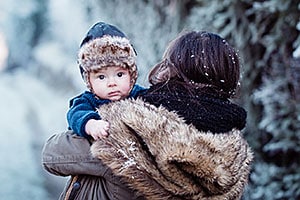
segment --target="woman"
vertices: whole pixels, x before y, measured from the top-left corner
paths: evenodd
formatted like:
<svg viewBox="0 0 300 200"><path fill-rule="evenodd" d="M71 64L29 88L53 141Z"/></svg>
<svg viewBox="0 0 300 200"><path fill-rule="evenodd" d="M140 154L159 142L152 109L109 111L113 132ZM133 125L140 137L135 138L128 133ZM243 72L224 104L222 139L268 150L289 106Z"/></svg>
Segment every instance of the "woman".
<svg viewBox="0 0 300 200"><path fill-rule="evenodd" d="M133 199L137 198L158 199L239 199L247 182L252 158L252 153L247 143L242 137L240 131L245 127L246 115L244 109L230 102L229 98L235 94L238 84L240 73L238 57L233 48L222 38L215 34L204 32L188 32L177 37L168 47L161 62L155 66L150 73L149 80L152 85L147 93L137 100L126 100L102 106L99 110L103 119L110 122L109 137L93 143L91 149L88 142L69 133L60 134L49 140L43 152L43 163L46 169L51 173L59 175L73 175L72 181L67 184L68 188L77 188L71 182L85 185L77 191L76 198L87 198L87 194L105 194L106 198L99 195L93 198L110 199ZM76 160L66 166L66 156L62 156L59 163L54 163L57 155L68 155L72 158L76 155ZM68 196L66 189L62 197ZM123 196L118 192L121 187ZM76 151L81 147L83 151ZM94 156L100 159L95 161ZM93 156L88 153L90 149ZM76 148L72 147L76 142ZM111 183L106 185L101 183Z"/></svg>
<svg viewBox="0 0 300 200"><path fill-rule="evenodd" d="M150 73L149 78L150 83L153 85L143 98L148 102L157 106L162 105L169 110L174 110L188 122L194 124L198 130L206 131L210 131L214 133L223 133L231 130L234 128L241 130L245 127L246 119L246 113L244 109L239 106L232 103L227 99L234 96L239 85L240 71L240 66L238 56L234 49L221 37L213 33L192 31L181 35L170 43L164 54L162 61L155 66Z"/></svg>

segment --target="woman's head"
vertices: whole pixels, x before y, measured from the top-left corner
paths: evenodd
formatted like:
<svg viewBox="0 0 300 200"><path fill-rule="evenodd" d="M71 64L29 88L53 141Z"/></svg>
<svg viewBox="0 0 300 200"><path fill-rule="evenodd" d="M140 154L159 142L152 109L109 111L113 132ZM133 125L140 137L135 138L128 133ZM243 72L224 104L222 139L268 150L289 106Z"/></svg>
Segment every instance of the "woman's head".
<svg viewBox="0 0 300 200"><path fill-rule="evenodd" d="M156 65L150 73L149 78L150 83L155 84L159 82L163 82L169 79L174 79L183 82L188 85L194 85L198 87L210 87L225 96L229 97L233 95L237 87L240 76L240 68L239 59L237 54L233 47L232 47L222 38L218 35L213 33L192 31L180 35L169 44L164 54L162 61Z"/></svg>

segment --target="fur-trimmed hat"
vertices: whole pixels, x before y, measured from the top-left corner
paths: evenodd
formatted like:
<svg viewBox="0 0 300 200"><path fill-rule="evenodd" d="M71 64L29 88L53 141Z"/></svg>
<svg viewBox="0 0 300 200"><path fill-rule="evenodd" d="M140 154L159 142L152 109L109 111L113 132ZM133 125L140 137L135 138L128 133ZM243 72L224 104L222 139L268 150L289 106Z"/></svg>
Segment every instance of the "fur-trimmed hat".
<svg viewBox="0 0 300 200"><path fill-rule="evenodd" d="M98 22L90 28L87 34L81 43L80 48L78 54L78 61L80 69L81 74L88 88L91 89L91 86L89 80L89 72L95 71L104 67L113 66L118 66L128 68L130 73L131 81L131 87L135 84L137 77L136 53L132 45L129 40L124 33L114 26L103 22Z"/></svg>

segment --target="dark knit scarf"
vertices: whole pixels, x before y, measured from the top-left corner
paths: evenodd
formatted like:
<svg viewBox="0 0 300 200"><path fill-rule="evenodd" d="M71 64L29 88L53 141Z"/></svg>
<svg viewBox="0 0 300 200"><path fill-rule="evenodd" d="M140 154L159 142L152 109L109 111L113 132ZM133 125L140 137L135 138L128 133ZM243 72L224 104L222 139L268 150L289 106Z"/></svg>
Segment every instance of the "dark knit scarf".
<svg viewBox="0 0 300 200"><path fill-rule="evenodd" d="M231 102L226 98L219 97L216 93L208 89L196 88L189 90L185 87L173 81L168 81L170 82L155 85L150 87L150 88L146 94L142 96L144 100L156 106L162 105L170 111L176 111L179 115L183 117L188 124L192 123L198 130L205 131L210 131L214 133L223 133L231 130L234 128L241 130L245 127L247 113L243 108Z"/></svg>

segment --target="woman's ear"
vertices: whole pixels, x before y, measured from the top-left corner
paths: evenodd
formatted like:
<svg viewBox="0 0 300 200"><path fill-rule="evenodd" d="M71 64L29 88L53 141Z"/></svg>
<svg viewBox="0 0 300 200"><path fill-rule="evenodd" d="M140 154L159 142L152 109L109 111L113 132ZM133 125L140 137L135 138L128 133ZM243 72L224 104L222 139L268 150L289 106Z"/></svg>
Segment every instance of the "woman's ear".
<svg viewBox="0 0 300 200"><path fill-rule="evenodd" d="M175 70L171 67L168 65L163 64L165 63L160 63L154 67L150 73L149 78L149 82L154 85L159 83L168 81L169 79L173 77L177 74Z"/></svg>

